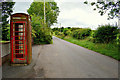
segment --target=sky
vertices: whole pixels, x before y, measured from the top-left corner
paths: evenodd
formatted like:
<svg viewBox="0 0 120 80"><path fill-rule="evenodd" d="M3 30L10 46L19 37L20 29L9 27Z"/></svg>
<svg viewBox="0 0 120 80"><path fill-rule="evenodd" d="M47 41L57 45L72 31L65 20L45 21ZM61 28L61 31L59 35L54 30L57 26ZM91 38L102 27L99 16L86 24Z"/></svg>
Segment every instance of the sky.
<svg viewBox="0 0 120 80"><path fill-rule="evenodd" d="M51 28L55 27L77 27L86 28L97 29L98 25L110 24L114 24L115 25L117 21L118 24L118 20L117 19L111 20L107 20L107 14L103 16L99 16L101 15L97 12L99 11L93 11L93 8L95 8L87 4L84 4L84 1L86 0L55 0L55 3L56 1L60 11L57 21L58 19L58 23L53 25L52 27L51 25ZM13 10L14 8L13 13L27 13L27 9L29 8L31 3L32 3L33 0L12 0L16 2L16 5L15 3ZM90 0L91 2L96 0ZM61 26L60 25L61 23Z"/></svg>

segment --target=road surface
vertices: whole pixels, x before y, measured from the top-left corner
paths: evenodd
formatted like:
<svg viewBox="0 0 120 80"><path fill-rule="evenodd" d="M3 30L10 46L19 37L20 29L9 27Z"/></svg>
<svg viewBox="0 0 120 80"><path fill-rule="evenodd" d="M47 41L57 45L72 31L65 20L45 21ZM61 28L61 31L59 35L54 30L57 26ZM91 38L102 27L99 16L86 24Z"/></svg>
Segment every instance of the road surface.
<svg viewBox="0 0 120 80"><path fill-rule="evenodd" d="M3 64L3 77L26 77L39 78L43 77L44 78L118 78L118 61L115 60L109 57L105 56L93 51L87 49L74 44L68 42L63 40L56 37L53 37L53 44L43 45L41 45L33 46L33 60L32 64L28 65L29 66L19 67L12 67L5 64L4 66ZM12 72L17 74L15 75L9 74ZM15 71L18 69L20 69L20 71L18 72ZM25 71L23 74L22 70ZM7 71L8 70L10 71ZM28 76L25 76L26 75Z"/></svg>

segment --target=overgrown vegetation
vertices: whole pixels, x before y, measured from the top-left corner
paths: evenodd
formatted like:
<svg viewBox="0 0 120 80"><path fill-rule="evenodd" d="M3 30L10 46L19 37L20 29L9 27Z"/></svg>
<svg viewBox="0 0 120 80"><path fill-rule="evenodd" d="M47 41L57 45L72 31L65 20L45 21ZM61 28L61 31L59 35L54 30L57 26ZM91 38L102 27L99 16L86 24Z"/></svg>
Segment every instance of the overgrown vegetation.
<svg viewBox="0 0 120 80"><path fill-rule="evenodd" d="M106 26L103 25L99 27L98 28L95 32L93 37L94 37L96 42L102 43L106 43L113 42L113 39L114 41L117 37L118 31L117 26L115 26L105 25Z"/></svg>
<svg viewBox="0 0 120 80"><path fill-rule="evenodd" d="M28 10L29 15L32 17L32 24L31 22L32 28L32 36L34 44L48 44L52 43L52 39L51 30L50 26L57 22L57 17L59 14L59 7L57 7L57 3L55 2L45 2L45 16L46 14L45 18L46 18L44 23L44 2L33 2Z"/></svg>
<svg viewBox="0 0 120 80"><path fill-rule="evenodd" d="M78 29L73 31L73 37L79 39L83 39L89 36L91 32L91 29L87 29L83 28L85 29Z"/></svg>
<svg viewBox="0 0 120 80"><path fill-rule="evenodd" d="M34 44L48 44L52 43L52 37L50 33L50 29L47 27L38 27L40 28L36 31L34 39Z"/></svg>
<svg viewBox="0 0 120 80"><path fill-rule="evenodd" d="M117 28L117 26L107 25L102 25L98 27L97 30L92 30L88 28L53 28L52 31L53 29L53 34L58 37L62 39L66 40L70 42L81 46L97 52L101 53L101 54L109 56L115 59L120 60L120 58L118 52L118 47L120 43L119 44L120 40L120 34Z"/></svg>

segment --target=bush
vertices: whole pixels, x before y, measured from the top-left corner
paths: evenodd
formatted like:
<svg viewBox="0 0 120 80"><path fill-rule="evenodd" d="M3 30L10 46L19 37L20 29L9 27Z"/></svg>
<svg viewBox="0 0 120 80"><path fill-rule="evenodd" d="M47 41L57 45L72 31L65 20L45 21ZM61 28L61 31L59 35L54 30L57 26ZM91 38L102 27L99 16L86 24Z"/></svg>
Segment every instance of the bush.
<svg viewBox="0 0 120 80"><path fill-rule="evenodd" d="M68 28L64 28L64 31L63 32L66 37L67 35L67 33L66 33L68 30Z"/></svg>
<svg viewBox="0 0 120 80"><path fill-rule="evenodd" d="M59 34L59 31L56 31L54 32L56 36L57 35Z"/></svg>
<svg viewBox="0 0 120 80"><path fill-rule="evenodd" d="M74 27L69 30L74 31L79 29L81 29L83 28Z"/></svg>
<svg viewBox="0 0 120 80"><path fill-rule="evenodd" d="M69 30L67 30L66 33L66 35L71 36L72 34L73 33Z"/></svg>
<svg viewBox="0 0 120 80"><path fill-rule="evenodd" d="M0 28L2 31L2 36L1 34L2 40L6 41L10 41L10 25L8 24L5 26L1 27L1 24L0 27L2 28Z"/></svg>
<svg viewBox="0 0 120 80"><path fill-rule="evenodd" d="M62 33L64 31L64 27L61 27L60 30Z"/></svg>
<svg viewBox="0 0 120 80"><path fill-rule="evenodd" d="M63 33L64 33L65 36L71 36L72 34L71 30L70 30L66 28Z"/></svg>
<svg viewBox="0 0 120 80"><path fill-rule="evenodd" d="M61 31L60 33L59 31L58 36L64 36L64 35Z"/></svg>
<svg viewBox="0 0 120 80"><path fill-rule="evenodd" d="M32 37L36 37L36 34L35 36L36 32L32 27Z"/></svg>
<svg viewBox="0 0 120 80"><path fill-rule="evenodd" d="M117 44L120 44L120 32L118 35L117 33L117 39L116 37Z"/></svg>
<svg viewBox="0 0 120 80"><path fill-rule="evenodd" d="M54 32L59 30L59 28L57 27L55 28L53 28L52 31Z"/></svg>
<svg viewBox="0 0 120 80"><path fill-rule="evenodd" d="M62 38L62 39L66 36L61 32L57 32L57 37Z"/></svg>
<svg viewBox="0 0 120 80"><path fill-rule="evenodd" d="M89 36L91 32L91 29L83 28L85 29L80 29L73 31L73 37L79 39L83 39Z"/></svg>
<svg viewBox="0 0 120 80"><path fill-rule="evenodd" d="M98 27L96 31L95 32L93 37L95 38L95 42L102 43L108 43L114 40L115 39L116 39L118 32L118 31L117 27L109 25L103 25L99 27Z"/></svg>
<svg viewBox="0 0 120 80"><path fill-rule="evenodd" d="M7 35L7 39L9 42L10 38L10 25L8 23L8 27L5 29L8 29Z"/></svg>
<svg viewBox="0 0 120 80"><path fill-rule="evenodd" d="M34 44L48 44L52 43L52 37L50 33L50 29L48 28L41 28L38 30L40 31L35 33L36 37L34 37Z"/></svg>

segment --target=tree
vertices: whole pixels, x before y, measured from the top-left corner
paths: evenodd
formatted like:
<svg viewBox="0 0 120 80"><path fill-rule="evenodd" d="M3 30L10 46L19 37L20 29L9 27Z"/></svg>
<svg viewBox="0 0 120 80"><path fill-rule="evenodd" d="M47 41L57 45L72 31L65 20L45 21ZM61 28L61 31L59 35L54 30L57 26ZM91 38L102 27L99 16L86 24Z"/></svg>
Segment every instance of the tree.
<svg viewBox="0 0 120 80"><path fill-rule="evenodd" d="M57 15L58 17L60 10L59 12L59 7L57 7L57 3L55 2L46 2L45 4L45 8L46 12L45 10L46 19L46 23L49 28L52 24L53 26L53 23L57 23ZM28 10L28 13L31 15L37 15L35 16L39 17L39 20L43 20L44 18L44 3L42 2L33 2Z"/></svg>
<svg viewBox="0 0 120 80"><path fill-rule="evenodd" d="M44 3L42 2L33 2L30 7L27 11L28 11L29 15L31 15L32 19L32 25L31 23L32 27L33 32L34 30L35 35L31 36L34 38L34 44L47 44L52 43L52 38L50 26L54 24L52 23L57 23L57 17L59 14L59 7L57 7L57 3L53 2L46 2L45 5L45 12L46 18L46 22L44 25Z"/></svg>
<svg viewBox="0 0 120 80"><path fill-rule="evenodd" d="M111 0L103 0L101 1L99 0L96 2L89 3L93 6L94 5L97 7L92 10L94 10L98 9L99 10L98 14L99 12L101 16L104 15L108 10L108 19L119 18L120 18L119 14L120 16L120 1L118 0L119 1ZM83 2L86 4L88 4L88 1Z"/></svg>
<svg viewBox="0 0 120 80"><path fill-rule="evenodd" d="M1 38L4 40L9 40L7 36L8 33L9 35L9 29L10 29L8 25L9 20L8 22L7 18L9 17L9 14L10 16L13 11L12 9L15 3L16 2L2 2L2 36L5 36Z"/></svg>

